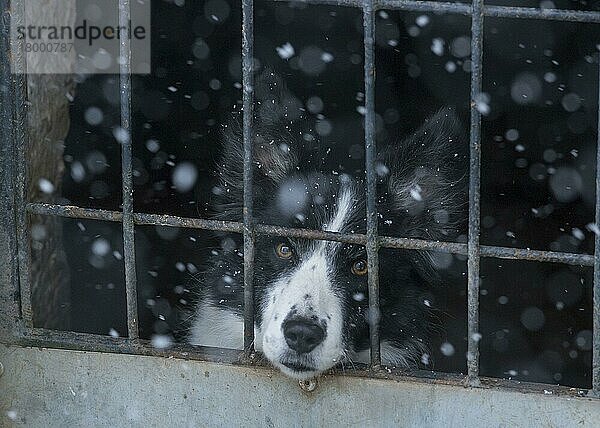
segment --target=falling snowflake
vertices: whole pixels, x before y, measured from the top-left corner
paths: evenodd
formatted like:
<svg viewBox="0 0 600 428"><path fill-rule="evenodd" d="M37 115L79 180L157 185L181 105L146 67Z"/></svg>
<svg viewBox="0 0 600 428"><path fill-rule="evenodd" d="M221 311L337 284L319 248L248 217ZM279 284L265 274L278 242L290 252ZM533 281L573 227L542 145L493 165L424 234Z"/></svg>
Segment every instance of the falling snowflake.
<svg viewBox="0 0 600 428"><path fill-rule="evenodd" d="M287 60L294 56L295 55L295 51L293 46L288 42L279 47L276 47L277 54L283 59Z"/></svg>

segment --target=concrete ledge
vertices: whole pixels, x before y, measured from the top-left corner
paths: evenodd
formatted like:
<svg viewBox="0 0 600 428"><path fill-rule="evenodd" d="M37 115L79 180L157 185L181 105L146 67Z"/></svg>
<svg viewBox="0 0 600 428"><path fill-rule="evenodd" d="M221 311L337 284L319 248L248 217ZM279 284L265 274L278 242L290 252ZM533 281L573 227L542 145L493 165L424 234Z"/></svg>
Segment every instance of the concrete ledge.
<svg viewBox="0 0 600 428"><path fill-rule="evenodd" d="M54 427L75 426L101 427L130 426L138 427L159 426L177 427L208 426L265 426L269 427L324 426L499 427L562 427L567 426L594 427L600 420L600 400L493 389L473 389L440 384L430 384L341 376L330 376L320 379L318 388L312 394L301 390L296 382L266 368L241 367L223 364L145 356L0 346L0 361L5 371L0 376L0 426Z"/></svg>

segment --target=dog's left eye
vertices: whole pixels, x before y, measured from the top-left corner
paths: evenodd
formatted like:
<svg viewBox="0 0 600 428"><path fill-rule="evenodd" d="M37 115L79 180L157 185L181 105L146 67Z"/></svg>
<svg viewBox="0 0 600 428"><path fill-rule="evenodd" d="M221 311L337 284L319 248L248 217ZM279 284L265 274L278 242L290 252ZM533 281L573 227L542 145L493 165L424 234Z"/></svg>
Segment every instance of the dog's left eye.
<svg viewBox="0 0 600 428"><path fill-rule="evenodd" d="M356 275L361 276L365 275L368 271L368 266L366 261L361 259L354 262L351 269L352 273Z"/></svg>
<svg viewBox="0 0 600 428"><path fill-rule="evenodd" d="M293 256L293 252L290 246L284 243L279 243L276 247L276 253L279 258L284 259L289 259Z"/></svg>

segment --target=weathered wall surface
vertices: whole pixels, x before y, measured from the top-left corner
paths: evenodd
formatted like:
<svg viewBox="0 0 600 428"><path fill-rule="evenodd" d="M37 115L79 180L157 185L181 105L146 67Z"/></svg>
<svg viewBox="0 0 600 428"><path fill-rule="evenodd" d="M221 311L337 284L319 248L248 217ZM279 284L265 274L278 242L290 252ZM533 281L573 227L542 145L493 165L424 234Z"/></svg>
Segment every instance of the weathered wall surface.
<svg viewBox="0 0 600 428"><path fill-rule="evenodd" d="M63 152L65 139L70 126L69 109L69 101L73 96L73 84L71 75L29 74L27 78L27 114L28 136L26 144L26 156L29 179L27 188L29 201L55 203L61 195L61 185L64 172ZM33 318L35 326L58 329L68 329L70 324L70 294L68 268L63 248L62 231L62 222L61 218L36 216L31 220L42 239L33 240L31 247L32 260L31 269L31 283ZM72 26L75 22L75 2L48 0L45 8L29 7L25 3L25 21L34 18L34 22L41 22L32 15L43 14L45 23L56 22L63 22L65 16ZM70 56L56 55L54 59L65 63L55 67L63 69L72 69L75 59L75 52ZM53 189L50 193L46 187L40 185L40 180L47 180L52 184ZM36 64L27 63L26 67L34 69ZM28 56L28 60L35 61L37 56Z"/></svg>
<svg viewBox="0 0 600 428"><path fill-rule="evenodd" d="M0 361L4 366L4 373L0 378L0 426L25 426L29 427L70 426L194 427L207 426L323 427L332 426L487 427L563 427L567 426L594 427L600 419L600 400L561 397L539 393L525 393L494 389L468 389L462 387L339 376L323 378L314 393L303 392L295 382L265 368L246 368L220 364L151 357L0 346Z"/></svg>

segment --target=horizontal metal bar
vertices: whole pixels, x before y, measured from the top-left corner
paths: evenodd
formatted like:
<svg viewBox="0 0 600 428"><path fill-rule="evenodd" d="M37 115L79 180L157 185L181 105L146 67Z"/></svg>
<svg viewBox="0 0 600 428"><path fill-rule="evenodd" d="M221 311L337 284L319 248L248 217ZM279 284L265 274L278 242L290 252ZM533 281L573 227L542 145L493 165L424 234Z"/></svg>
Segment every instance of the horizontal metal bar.
<svg viewBox="0 0 600 428"><path fill-rule="evenodd" d="M161 349L153 347L149 340L139 340L133 341L127 338L117 338L101 335L85 333L59 331L37 328L22 330L22 335L8 344L26 347L38 347L81 351L156 356L186 360L197 360L236 365L248 365L262 367L269 367L268 362L263 359L249 360L244 358L239 350L235 350L191 345L175 343L168 348ZM335 369L330 373L348 376L414 382L422 384L439 384L464 387L465 377L457 373L448 373L425 370L407 370L392 368L386 370L374 371L368 370L367 366L355 364L355 368ZM576 397L584 397L588 390L548 384L531 383L504 379L480 377L482 388L493 388L555 396Z"/></svg>
<svg viewBox="0 0 600 428"><path fill-rule="evenodd" d="M483 245L481 249L481 257L556 263L581 266L594 266L594 255L569 253ZM239 222L199 219L157 214L134 213L134 221L136 225L154 225L236 233L243 233L243 224ZM330 232L317 230L292 228L270 225L256 224L255 229L256 235L262 235L288 237L349 243L357 245L367 245L367 235ZM26 208L30 214L51 215L69 218L110 221L118 222L122 221L122 213L117 211L100 210L73 206L33 203L29 203ZM434 251L463 255L468 255L467 244L385 236L379 236L379 246L383 248Z"/></svg>
<svg viewBox="0 0 600 428"><path fill-rule="evenodd" d="M281 237L299 238L315 240L320 240L346 243L360 245L365 245L367 240L365 234L354 234L331 232L309 229L290 228L278 226L258 224L256 227L256 233L260 235L280 236Z"/></svg>
<svg viewBox="0 0 600 428"><path fill-rule="evenodd" d="M481 257L530 261L534 261L554 263L560 263L570 265L585 266L590 267L594 265L594 255L537 250L526 249L505 247L489 246L481 246Z"/></svg>
<svg viewBox="0 0 600 428"><path fill-rule="evenodd" d="M134 213L134 221L136 225L149 225L198 229L238 233L242 233L242 224L237 222L189 218L168 215L141 213ZM41 215L51 215L69 218L118 222L122 222L123 216L122 212L78 207L77 206L45 204L41 203L29 203L27 208L30 213Z"/></svg>
<svg viewBox="0 0 600 428"><path fill-rule="evenodd" d="M195 346L173 342L168 348L159 348L152 346L151 341L142 339L132 339L125 337L115 337L96 334L67 331L60 331L38 328L24 329L22 336L16 344L24 346L41 346L62 349L99 352L121 353L154 356L172 357L177 358L218 362L235 363L242 361L239 350L224 349L211 347Z"/></svg>
<svg viewBox="0 0 600 428"><path fill-rule="evenodd" d="M530 19L560 21L587 23L600 23L600 12L594 11L578 11L563 9L545 9L523 7L501 6L484 6L483 11L484 16L501 18L518 19ZM428 1L380 0L375 1L375 10L387 9L390 10L400 10L414 12L427 12L440 14L449 13L453 14L472 15L472 9L471 4ZM315 5L326 5L362 8L362 0L294 0L298 2ZM272 1L290 1L288 0L269 0Z"/></svg>
<svg viewBox="0 0 600 428"><path fill-rule="evenodd" d="M413 1L391 0L376 0L376 9L387 9L400 10L414 12L448 13L470 15L472 10L470 4L445 2L425 1Z"/></svg>
<svg viewBox="0 0 600 428"><path fill-rule="evenodd" d="M294 2L307 4L314 5L330 6L353 7L362 8L363 4L362 0L293 0ZM268 1L279 2L283 2L290 3L290 0L266 0Z"/></svg>
<svg viewBox="0 0 600 428"><path fill-rule="evenodd" d="M205 219L187 218L169 215L156 214L134 213L134 220L136 225L158 225L172 227L178 227L216 231L238 233L243 233L243 223Z"/></svg>
<svg viewBox="0 0 600 428"><path fill-rule="evenodd" d="M79 219L100 220L117 222L121 222L123 218L122 212L118 211L112 211L99 209L83 208L75 206L40 203L29 203L27 206L27 211L32 214L54 216Z"/></svg>
<svg viewBox="0 0 600 428"><path fill-rule="evenodd" d="M488 17L523 19L534 19L586 23L600 23L600 12L594 11L581 11L554 9L543 9L519 7L497 6L484 6L484 15Z"/></svg>

